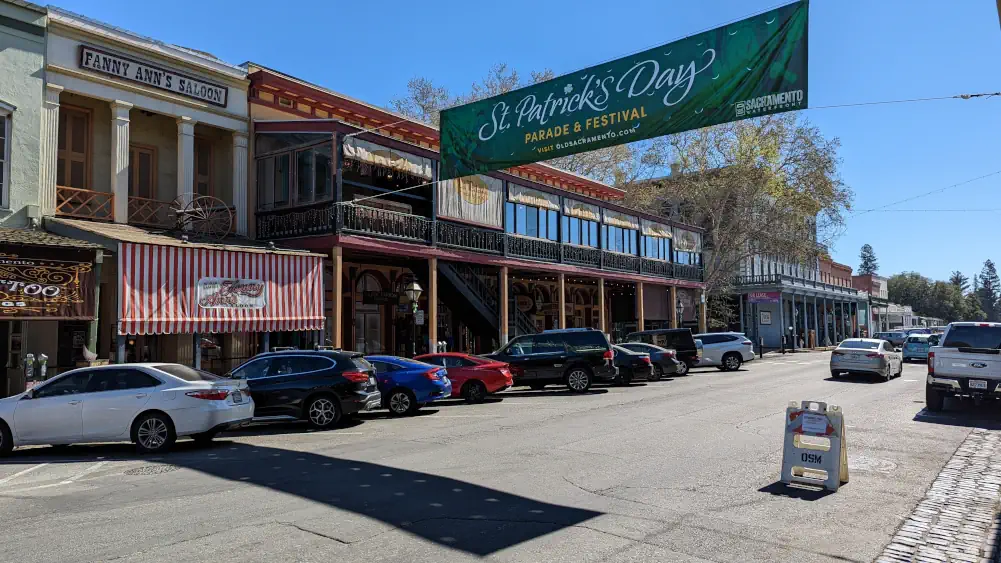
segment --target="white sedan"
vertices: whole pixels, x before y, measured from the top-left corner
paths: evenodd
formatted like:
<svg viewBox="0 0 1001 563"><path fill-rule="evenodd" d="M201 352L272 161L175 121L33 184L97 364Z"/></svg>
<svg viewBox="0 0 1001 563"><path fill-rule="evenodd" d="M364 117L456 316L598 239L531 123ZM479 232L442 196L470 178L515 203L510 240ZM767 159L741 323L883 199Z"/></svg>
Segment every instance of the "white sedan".
<svg viewBox="0 0 1001 563"><path fill-rule="evenodd" d="M199 441L208 441L221 431L247 423L253 418L254 406L245 381L231 380L178 364L146 363L142 364L121 364L72 370L44 382L21 394L0 400L0 455L8 453L16 446L35 444L65 445L74 443L108 441L133 441L141 453L160 452L170 448L178 436L190 436Z"/></svg>
<svg viewBox="0 0 1001 563"><path fill-rule="evenodd" d="M753 344L743 333L733 332L722 332L720 333L712 333L696 334L695 338L701 341L703 347L701 360L698 366L714 366L723 371L737 371L743 363L754 360L755 356L753 349Z"/></svg>

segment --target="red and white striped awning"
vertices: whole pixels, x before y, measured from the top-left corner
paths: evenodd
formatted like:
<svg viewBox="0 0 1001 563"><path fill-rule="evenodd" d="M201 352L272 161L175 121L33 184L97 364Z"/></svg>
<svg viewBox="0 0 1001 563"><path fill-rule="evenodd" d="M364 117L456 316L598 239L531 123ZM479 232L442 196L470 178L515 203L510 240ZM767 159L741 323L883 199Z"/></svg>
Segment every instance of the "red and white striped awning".
<svg viewBox="0 0 1001 563"><path fill-rule="evenodd" d="M318 330L324 329L322 256L311 254L249 252L225 249L194 248L122 242L118 253L119 335L158 334L255 332Z"/></svg>

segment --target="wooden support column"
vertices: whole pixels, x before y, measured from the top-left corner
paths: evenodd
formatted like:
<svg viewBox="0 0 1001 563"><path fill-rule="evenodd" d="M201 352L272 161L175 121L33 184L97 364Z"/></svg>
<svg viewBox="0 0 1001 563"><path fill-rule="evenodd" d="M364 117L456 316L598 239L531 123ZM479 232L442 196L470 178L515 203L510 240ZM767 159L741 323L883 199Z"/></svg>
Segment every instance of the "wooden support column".
<svg viewBox="0 0 1001 563"><path fill-rule="evenodd" d="M672 285L670 288L669 296L670 326L672 328L678 328L679 324L677 314L677 287Z"/></svg>
<svg viewBox="0 0 1001 563"><path fill-rule="evenodd" d="M93 299L95 315L93 320L88 323L87 340L87 349L98 356L97 344L99 328L100 314L100 291L102 275L103 251L99 249L95 254L94 267L93 265L95 281L92 298Z"/></svg>
<svg viewBox="0 0 1001 563"><path fill-rule="evenodd" d="M563 329L567 328L566 321L566 313L565 306L566 302L565 281L565 273L558 273L558 288L559 296L558 300L559 314L559 328Z"/></svg>
<svg viewBox="0 0 1001 563"><path fill-rule="evenodd" d="M641 331L645 330L644 323L645 322L644 315L644 286L642 282L636 282L636 290L635 295L637 322L637 330Z"/></svg>
<svg viewBox="0 0 1001 563"><path fill-rule="evenodd" d="M428 288L428 313L427 317L428 327L428 340L429 338L428 352L432 353L437 351L438 307L437 291L438 287L437 278L438 257L430 257L428 261L429 265Z"/></svg>
<svg viewBox="0 0 1001 563"><path fill-rule="evenodd" d="M333 288L332 297L333 301L331 325L332 331L332 341L331 345L335 348L343 348L343 295L343 247L336 246L332 248L333 270Z"/></svg>
<svg viewBox="0 0 1001 563"><path fill-rule="evenodd" d="M608 333L606 322L605 284L603 278L599 278L598 282L599 326L600 330L604 333Z"/></svg>
<svg viewBox="0 0 1001 563"><path fill-rule="evenodd" d="M509 287L508 275L509 271L507 266L500 267L499 286L499 302L499 320L498 318L500 346L502 346L508 342L509 338L508 303L508 285Z"/></svg>

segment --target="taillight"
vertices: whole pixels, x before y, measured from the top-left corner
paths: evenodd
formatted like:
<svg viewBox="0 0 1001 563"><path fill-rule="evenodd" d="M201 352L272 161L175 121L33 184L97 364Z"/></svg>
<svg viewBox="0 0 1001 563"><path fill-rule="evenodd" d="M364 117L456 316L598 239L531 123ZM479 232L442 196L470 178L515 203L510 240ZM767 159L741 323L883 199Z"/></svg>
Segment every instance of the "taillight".
<svg viewBox="0 0 1001 563"><path fill-rule="evenodd" d="M649 356L646 356L642 358L642 360L645 364L650 365L652 364L651 360Z"/></svg>
<svg viewBox="0 0 1001 563"><path fill-rule="evenodd" d="M674 358L676 354L675 355L675 351L671 350L669 350L662 353L669 358Z"/></svg>
<svg viewBox="0 0 1001 563"><path fill-rule="evenodd" d="M866 354L867 359L868 358L875 358L882 357L882 354L876 353L870 353Z"/></svg>
<svg viewBox="0 0 1001 563"><path fill-rule="evenodd" d="M193 391L185 393L187 396L199 399L208 400L226 400L230 393L230 390L206 390L204 391Z"/></svg>
<svg viewBox="0 0 1001 563"><path fill-rule="evenodd" d="M935 352L929 352L927 357L928 375L934 375L935 373L934 368L934 364Z"/></svg>
<svg viewBox="0 0 1001 563"><path fill-rule="evenodd" d="M434 368L423 373L424 377L430 380L434 381L441 380L441 375L439 374L440 368Z"/></svg>
<svg viewBox="0 0 1001 563"><path fill-rule="evenodd" d="M364 383L369 381L369 374L364 372L350 371L346 371L341 374L344 378L352 382L359 383Z"/></svg>
<svg viewBox="0 0 1001 563"><path fill-rule="evenodd" d="M520 366L515 365L511 365L510 368L512 375L523 376L524 374L524 369Z"/></svg>
<svg viewBox="0 0 1001 563"><path fill-rule="evenodd" d="M746 346L753 346L753 342L749 340L745 340L742 344Z"/></svg>
<svg viewBox="0 0 1001 563"><path fill-rule="evenodd" d="M603 359L608 360L613 360L614 358L614 354L612 350L606 350L603 354Z"/></svg>

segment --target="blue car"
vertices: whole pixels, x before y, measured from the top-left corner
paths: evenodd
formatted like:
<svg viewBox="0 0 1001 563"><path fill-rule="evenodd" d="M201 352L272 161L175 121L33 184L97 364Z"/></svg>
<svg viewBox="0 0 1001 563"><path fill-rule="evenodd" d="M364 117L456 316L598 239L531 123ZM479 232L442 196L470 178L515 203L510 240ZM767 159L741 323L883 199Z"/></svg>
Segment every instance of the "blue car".
<svg viewBox="0 0 1001 563"><path fill-rule="evenodd" d="M383 407L388 408L393 415L412 415L422 406L433 401L451 397L452 386L444 367L431 365L414 360L391 356L373 355L364 357L375 368L378 387L382 395Z"/></svg>

